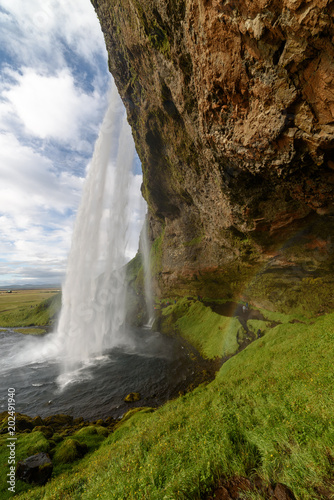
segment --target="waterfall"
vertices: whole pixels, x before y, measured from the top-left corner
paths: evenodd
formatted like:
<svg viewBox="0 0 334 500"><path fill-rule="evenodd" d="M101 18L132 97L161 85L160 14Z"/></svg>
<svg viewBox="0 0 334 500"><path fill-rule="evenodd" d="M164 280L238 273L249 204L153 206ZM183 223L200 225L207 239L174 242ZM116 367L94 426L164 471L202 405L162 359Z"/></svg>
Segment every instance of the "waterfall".
<svg viewBox="0 0 334 500"><path fill-rule="evenodd" d="M141 234L141 250L143 258L144 274L144 285L145 297L148 319L147 327L151 328L153 324L154 320L154 306L152 288L151 270L150 263L150 251L148 233L148 216L146 216L143 228Z"/></svg>
<svg viewBox="0 0 334 500"><path fill-rule="evenodd" d="M124 108L114 84L109 97L109 106L101 127L84 187L83 193L74 228L65 281L62 294L62 308L55 338L62 351L63 365L63 374L59 379L60 385L64 384L68 373L78 368L92 357L101 355L104 349L124 342L122 327L125 319L125 288L124 271L127 227L128 223L127 207L129 199L129 184L135 149L130 127L127 122Z"/></svg>

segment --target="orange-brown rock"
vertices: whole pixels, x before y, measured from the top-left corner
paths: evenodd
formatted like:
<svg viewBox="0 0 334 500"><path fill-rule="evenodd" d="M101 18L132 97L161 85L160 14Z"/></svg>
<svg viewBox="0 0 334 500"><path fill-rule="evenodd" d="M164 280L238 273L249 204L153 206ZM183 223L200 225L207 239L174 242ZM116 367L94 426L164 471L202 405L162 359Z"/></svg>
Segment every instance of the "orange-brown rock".
<svg viewBox="0 0 334 500"><path fill-rule="evenodd" d="M334 1L328 0L92 0L102 26L109 54L109 66L127 109L144 175L143 193L149 204L151 235L153 241L163 234L157 286L164 293L185 269L197 271L212 266L223 267L246 257L248 251L259 260L298 231L299 226L305 228L310 217L314 228L319 217L331 238L333 207L334 75L334 32L333 23Z"/></svg>

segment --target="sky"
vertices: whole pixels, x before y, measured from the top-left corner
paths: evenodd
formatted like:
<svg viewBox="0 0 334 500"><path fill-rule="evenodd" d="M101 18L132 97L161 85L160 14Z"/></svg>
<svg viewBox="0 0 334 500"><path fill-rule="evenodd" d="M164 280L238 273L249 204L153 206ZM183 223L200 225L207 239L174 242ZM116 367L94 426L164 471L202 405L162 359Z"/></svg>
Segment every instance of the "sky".
<svg viewBox="0 0 334 500"><path fill-rule="evenodd" d="M0 0L0 286L47 284L59 285L63 282L75 216L80 200L82 188L100 126L107 107L107 95L112 81L107 66L107 55L103 37L97 17L89 0ZM145 206L141 200L140 187L142 181L140 164L138 156L134 164L131 186L131 207L130 236L126 254L129 260L137 252L139 232L143 221Z"/></svg>

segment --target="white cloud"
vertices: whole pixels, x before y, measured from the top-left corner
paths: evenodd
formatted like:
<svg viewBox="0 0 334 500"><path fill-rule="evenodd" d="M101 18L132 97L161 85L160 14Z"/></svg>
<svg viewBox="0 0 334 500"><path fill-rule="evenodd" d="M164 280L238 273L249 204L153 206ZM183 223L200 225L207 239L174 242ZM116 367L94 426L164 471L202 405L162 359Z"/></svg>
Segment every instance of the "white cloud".
<svg viewBox="0 0 334 500"><path fill-rule="evenodd" d="M26 2L15 0L0 0L0 42L4 56L0 62L1 75L0 86L0 285L27 282L59 283L63 279L75 215L80 199L85 172L102 117L107 106L106 91L110 76L107 72L107 56L102 33L93 8L89 0L30 0ZM130 227L127 257L131 258L136 253L138 245L138 234L142 223L144 206L140 193L141 175L133 176L131 187Z"/></svg>
<svg viewBox="0 0 334 500"><path fill-rule="evenodd" d="M65 43L71 46L71 50L91 63L96 55L106 58L103 36L93 8L89 1L73 0L30 0L26 2L15 0L1 0L1 7L7 11L0 16L3 27L0 33L0 41L6 44L7 49L13 57L27 65L37 67L48 65L55 67L64 65L65 57L64 50L61 44ZM52 54L52 58L49 63L48 59Z"/></svg>
<svg viewBox="0 0 334 500"><path fill-rule="evenodd" d="M77 206L79 202L83 179L72 175L67 172L57 173L53 167L51 161L28 146L22 145L12 133L1 133L0 138L0 213L8 211L14 216L22 217L22 212L26 218L30 215L36 217L41 209L52 209L62 213Z"/></svg>
<svg viewBox="0 0 334 500"><path fill-rule="evenodd" d="M6 101L2 108L10 107L4 114L5 120L11 115L10 108L14 112L24 127L26 132L42 139L51 138L67 143L80 141L81 130L86 128L87 121L95 124L101 111L99 104L103 100L98 93L88 95L75 85L74 79L69 70L64 69L54 76L40 74L31 68L24 68L19 72L10 71L11 84L8 89L8 83L1 93ZM6 121L1 124L6 125Z"/></svg>

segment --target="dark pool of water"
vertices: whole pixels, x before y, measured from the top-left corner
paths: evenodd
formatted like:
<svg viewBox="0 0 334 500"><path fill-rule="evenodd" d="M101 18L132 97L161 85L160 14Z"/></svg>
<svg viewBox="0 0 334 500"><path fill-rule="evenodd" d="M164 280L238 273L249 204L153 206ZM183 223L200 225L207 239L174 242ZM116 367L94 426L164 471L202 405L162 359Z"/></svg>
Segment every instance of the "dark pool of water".
<svg viewBox="0 0 334 500"><path fill-rule="evenodd" d="M47 341L48 335L35 337L24 335L9 329L0 331L1 364L0 371L0 411L7 410L7 392L9 387L16 389L16 411L32 416L40 415L42 417L58 413L65 413L75 417L82 416L86 419L92 420L109 416L120 417L130 406L123 399L129 392L139 392L143 398L135 406L156 406L169 399L191 383L194 372L194 366L186 349L177 341L147 329L132 329L127 332L129 342L109 350L102 355L92 359L70 376L67 385L61 390L57 381L60 372L61 360L56 357L45 356L43 346Z"/></svg>

